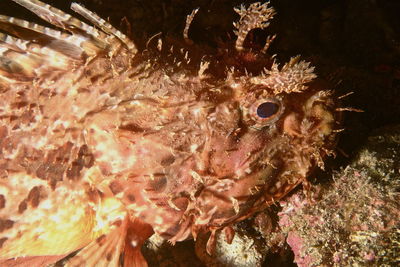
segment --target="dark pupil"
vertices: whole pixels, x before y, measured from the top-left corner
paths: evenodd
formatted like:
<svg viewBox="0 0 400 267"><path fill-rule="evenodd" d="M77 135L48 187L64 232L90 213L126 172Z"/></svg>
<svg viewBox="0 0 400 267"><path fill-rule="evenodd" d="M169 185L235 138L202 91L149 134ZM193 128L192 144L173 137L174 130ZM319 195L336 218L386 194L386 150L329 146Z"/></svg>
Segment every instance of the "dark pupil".
<svg viewBox="0 0 400 267"><path fill-rule="evenodd" d="M260 104L257 109L257 115L262 118L268 118L272 116L278 112L279 107L276 103L270 102L265 102L261 104Z"/></svg>

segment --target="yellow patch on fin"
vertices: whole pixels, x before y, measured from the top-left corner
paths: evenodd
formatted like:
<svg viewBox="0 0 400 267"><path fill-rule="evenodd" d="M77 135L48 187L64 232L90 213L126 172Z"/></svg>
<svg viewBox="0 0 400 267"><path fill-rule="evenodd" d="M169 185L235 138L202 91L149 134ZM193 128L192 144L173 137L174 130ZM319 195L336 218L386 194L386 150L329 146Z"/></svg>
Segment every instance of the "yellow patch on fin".
<svg viewBox="0 0 400 267"><path fill-rule="evenodd" d="M68 181L60 182L54 191L42 180L23 173L10 175L10 182L4 184L0 183L0 192L10 204L0 212L0 224L4 224L0 237L0 265L9 259L16 258L20 261L18 257L33 260L39 260L47 259L51 255L57 256L61 255L65 256L88 245L102 235L108 234L114 230L116 222L121 222L126 216L126 212L121 203L113 197L108 197L112 192L105 192L101 193L91 187L77 186L68 183ZM86 184L88 180L95 179L90 177L97 174L95 167L86 172L82 179L82 184ZM18 207L19 203L27 203L26 208L12 212L12 207ZM33 206L31 199L35 194L37 198ZM32 258L36 256L43 258L37 259ZM25 195L29 195L24 201Z"/></svg>
<svg viewBox="0 0 400 267"><path fill-rule="evenodd" d="M15 267L23 267L30 266L35 267L42 266L46 266L64 258L67 255L58 255L56 256L41 256L25 257L15 258L17 259L0 260L0 266Z"/></svg>
<svg viewBox="0 0 400 267"><path fill-rule="evenodd" d="M93 211L86 207L71 205L66 202L64 207L59 208L57 214L48 214L47 218L44 217L40 220L36 221L35 225L22 225L18 226L20 237L18 237L18 232L16 237L5 241L0 252L0 259L5 259L24 256L55 255L67 254L79 249L89 243L93 238L93 234L92 230L95 223Z"/></svg>

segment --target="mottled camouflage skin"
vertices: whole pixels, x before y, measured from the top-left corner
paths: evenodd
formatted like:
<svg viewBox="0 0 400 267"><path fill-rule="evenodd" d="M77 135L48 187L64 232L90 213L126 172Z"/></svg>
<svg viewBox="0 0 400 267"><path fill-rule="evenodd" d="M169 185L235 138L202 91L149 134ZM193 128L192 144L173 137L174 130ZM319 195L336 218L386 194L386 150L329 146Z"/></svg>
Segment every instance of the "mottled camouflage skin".
<svg viewBox="0 0 400 267"><path fill-rule="evenodd" d="M330 92L312 82L315 76L309 64L296 58L281 67L265 52L273 38L269 38L264 49L254 51L243 46L244 40L251 29L267 27L275 12L265 4L253 4L236 10L241 19L235 23L237 39L236 44L227 44L225 50L207 52L189 40L187 32L196 12L188 16L183 40L171 43L153 38L145 51L138 51L134 43L94 14L75 4L71 7L94 24L95 28L36 0L14 0L64 31L54 30L13 18L0 15L0 29L10 34L0 34L0 259L8 265L15 258L14 265L25 264L31 260L40 265L53 262L79 249L84 248L68 264L72 266L124 265L129 266L145 264L140 253L140 245L153 231L173 243L195 236L200 232L212 231L207 251L212 251L214 233L265 208L303 182L316 165L323 166L322 159L334 144L335 102ZM263 114L259 107L264 103L272 109Z"/></svg>

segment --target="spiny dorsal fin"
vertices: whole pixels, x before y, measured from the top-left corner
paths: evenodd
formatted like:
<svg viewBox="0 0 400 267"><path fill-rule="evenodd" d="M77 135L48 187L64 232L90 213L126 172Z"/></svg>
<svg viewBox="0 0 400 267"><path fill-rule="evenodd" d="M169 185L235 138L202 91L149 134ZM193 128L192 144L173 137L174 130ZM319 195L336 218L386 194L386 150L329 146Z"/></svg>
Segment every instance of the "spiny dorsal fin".
<svg viewBox="0 0 400 267"><path fill-rule="evenodd" d="M1 29L23 40L31 40L69 56L78 59L82 57L84 53L90 56L99 53L107 45L94 42L86 36L74 34L56 30L24 20L8 16L0 15L0 29Z"/></svg>
<svg viewBox="0 0 400 267"><path fill-rule="evenodd" d="M104 20L93 12L80 5L76 3L72 3L71 5L71 9L87 19L88 20L105 32L111 35L116 37L126 45L130 51L134 54L136 54L137 50L137 49L134 43L125 35L112 26L112 25Z"/></svg>
<svg viewBox="0 0 400 267"><path fill-rule="evenodd" d="M128 38L96 15L83 7L75 3L72 4L71 8L89 20L101 29L101 31L64 12L40 1L36 0L12 0L15 2L23 6L37 15L46 21L54 25L76 34L81 34L91 36L97 42L105 42L109 45L113 44L117 41L121 42L126 45L131 52L136 53L136 47Z"/></svg>
<svg viewBox="0 0 400 267"><path fill-rule="evenodd" d="M7 80L22 81L29 81L38 76L51 70L68 70L73 64L74 59L63 54L55 50L45 47L33 42L19 39L6 34L0 33L0 78Z"/></svg>
<svg viewBox="0 0 400 267"><path fill-rule="evenodd" d="M91 32L94 37L105 37L105 34L97 30L76 18L50 5L37 0L11 0L13 1L29 10L34 13L41 18L51 24L67 30L73 32L77 30L81 30L84 32Z"/></svg>
<svg viewBox="0 0 400 267"><path fill-rule="evenodd" d="M137 51L136 46L123 34L92 12L75 3L71 7L98 27L93 27L66 13L49 5L37 0L12 0L25 7L61 30L45 27L28 21L7 16L0 15L0 30L5 31L0 36L0 83L9 84L16 82L22 82L31 81L35 78L42 77L50 71L68 71L79 66L83 66L99 55L107 55L112 58L123 46L129 50L129 56L134 56Z"/></svg>

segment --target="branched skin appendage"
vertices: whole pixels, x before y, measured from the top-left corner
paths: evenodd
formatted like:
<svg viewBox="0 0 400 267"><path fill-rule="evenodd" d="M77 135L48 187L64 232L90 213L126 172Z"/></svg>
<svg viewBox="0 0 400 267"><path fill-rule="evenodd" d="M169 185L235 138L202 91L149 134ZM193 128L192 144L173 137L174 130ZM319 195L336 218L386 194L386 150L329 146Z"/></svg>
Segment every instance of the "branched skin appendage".
<svg viewBox="0 0 400 267"><path fill-rule="evenodd" d="M211 231L207 252L212 252L216 233L224 229L232 236L232 225L273 204L301 183L307 184L307 177L316 166L323 167L323 159L334 147L337 122L336 101L331 91L315 82L316 77L310 64L295 57L281 67L265 51L275 37L268 38L263 50L243 48L244 39L252 29L267 27L275 12L267 4L255 3L246 8L235 9L241 18L235 23L237 38L236 44L227 43L225 49L207 49L189 40L189 29L198 9L188 15L181 40L160 39L158 34L147 40L146 51L142 51L122 33L92 12L75 3L71 8L88 20L94 27L38 0L14 0L54 26L49 28L12 17L0 16L0 30L10 34L0 32L0 264L7 264L15 258L23 263L25 258L39 257L42 264L49 264L77 250L82 249L70 261L70 266L119 266L120 255L124 254L125 265L146 264L140 253L140 246L154 232L172 244Z"/></svg>
<svg viewBox="0 0 400 267"><path fill-rule="evenodd" d="M235 46L238 51L243 51L243 44L246 37L250 31L257 28L261 29L265 29L270 25L269 20L271 20L275 14L274 8L268 7L269 2L262 4L258 2L253 3L247 8L243 5L239 8L235 8L234 11L240 15L240 21L232 23L236 29L235 33L237 36L236 44Z"/></svg>
<svg viewBox="0 0 400 267"><path fill-rule="evenodd" d="M275 92L273 93L277 95L284 92L289 93L300 92L308 88L307 84L314 80L316 76L313 71L314 71L314 67L311 67L309 62L301 61L299 56L293 58L287 63L279 70L278 63L274 62L270 70L266 69L264 71L260 76L253 77L251 80L252 83L256 85L262 85L270 88Z"/></svg>

